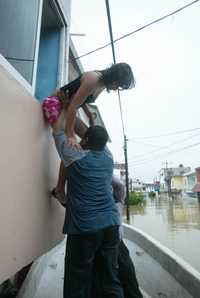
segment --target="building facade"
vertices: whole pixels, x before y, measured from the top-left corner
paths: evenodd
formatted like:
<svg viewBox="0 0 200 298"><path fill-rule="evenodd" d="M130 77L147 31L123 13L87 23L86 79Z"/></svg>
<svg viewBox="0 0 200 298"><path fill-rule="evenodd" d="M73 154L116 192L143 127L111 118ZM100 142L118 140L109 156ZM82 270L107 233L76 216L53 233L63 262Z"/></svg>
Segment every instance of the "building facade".
<svg viewBox="0 0 200 298"><path fill-rule="evenodd" d="M197 194L198 199L200 200L200 167L198 167L195 169L196 177L196 183L192 189L193 192Z"/></svg>
<svg viewBox="0 0 200 298"><path fill-rule="evenodd" d="M172 190L179 190L183 188L183 185L182 176L186 173L192 170L191 169L190 167L184 167L181 163L178 167L168 168L162 168L160 171L160 187L161 191L167 192Z"/></svg>
<svg viewBox="0 0 200 298"><path fill-rule="evenodd" d="M16 1L13 6L13 0L0 1L0 98L1 102L0 117L1 150L0 163L0 197L1 201L0 216L0 284L12 276L22 268L56 245L63 237L61 232L64 218L64 211L57 201L50 196L50 191L55 186L58 174L60 160L56 151L50 129L44 120L41 108L41 99L50 94L58 87L77 76L83 71L81 65L75 59L76 54L69 35L71 4L71 0L38 0L30 1L24 0ZM82 112L82 117L87 122L86 116Z"/></svg>
<svg viewBox="0 0 200 298"><path fill-rule="evenodd" d="M177 176L172 176L171 179L171 190L174 191L182 191L184 188L184 183L183 176L181 175L175 175Z"/></svg>
<svg viewBox="0 0 200 298"><path fill-rule="evenodd" d="M183 175L183 181L184 187L183 191L185 194L193 196L194 192L193 193L193 189L197 181L197 179L195 171L192 171Z"/></svg>

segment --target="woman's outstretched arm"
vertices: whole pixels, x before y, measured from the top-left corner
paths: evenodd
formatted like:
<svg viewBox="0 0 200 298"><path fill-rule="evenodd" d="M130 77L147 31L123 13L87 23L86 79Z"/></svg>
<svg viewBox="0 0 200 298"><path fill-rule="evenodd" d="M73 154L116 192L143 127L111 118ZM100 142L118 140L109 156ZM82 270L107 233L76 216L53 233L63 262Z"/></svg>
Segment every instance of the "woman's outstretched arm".
<svg viewBox="0 0 200 298"><path fill-rule="evenodd" d="M94 92L98 85L98 77L92 72L85 74L82 79L80 87L74 95L70 102L66 112L66 133L69 139L69 143L73 146L77 144L76 143L74 128L76 115L77 110L84 102L86 98Z"/></svg>

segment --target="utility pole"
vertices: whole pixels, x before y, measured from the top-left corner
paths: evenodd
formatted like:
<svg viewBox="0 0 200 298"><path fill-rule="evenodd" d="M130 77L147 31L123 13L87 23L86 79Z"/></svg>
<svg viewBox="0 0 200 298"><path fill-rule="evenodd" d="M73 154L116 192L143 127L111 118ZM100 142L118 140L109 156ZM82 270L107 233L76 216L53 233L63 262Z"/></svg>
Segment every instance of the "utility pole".
<svg viewBox="0 0 200 298"><path fill-rule="evenodd" d="M165 179L167 183L167 186L168 196L171 197L171 180L172 172L168 167L168 163L167 161L163 164L165 164L165 171L166 175Z"/></svg>
<svg viewBox="0 0 200 298"><path fill-rule="evenodd" d="M124 138L124 149L125 165L125 169L126 185L126 214L127 220L129 223L130 219L130 215L129 200L129 181L128 168L128 164L127 147L127 139L125 135Z"/></svg>
<svg viewBox="0 0 200 298"><path fill-rule="evenodd" d="M126 213L128 223L130 219L129 202L129 183L128 170L128 166L127 147L127 139L124 130L124 125L123 121L120 96L119 88L118 90L118 94L120 109L122 121L123 130L124 140L124 149L125 167L126 186ZM114 46L113 37L112 26L111 17L110 13L109 0L105 0L106 6L107 16L109 29L111 44L112 49L113 59L114 64L116 64L115 50Z"/></svg>
<svg viewBox="0 0 200 298"><path fill-rule="evenodd" d="M112 25L110 12L109 1L110 0L105 0L106 4L107 17L108 21L109 30L111 43L113 58L114 65L115 63L116 65L116 60L115 51L113 39Z"/></svg>

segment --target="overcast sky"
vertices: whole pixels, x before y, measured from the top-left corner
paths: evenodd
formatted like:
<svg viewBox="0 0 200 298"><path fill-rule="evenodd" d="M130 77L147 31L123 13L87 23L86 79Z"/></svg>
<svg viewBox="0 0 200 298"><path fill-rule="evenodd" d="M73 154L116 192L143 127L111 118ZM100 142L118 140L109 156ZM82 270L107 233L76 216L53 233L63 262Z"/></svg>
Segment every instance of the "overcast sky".
<svg viewBox="0 0 200 298"><path fill-rule="evenodd" d="M181 12L116 43L115 48L117 62L126 62L131 65L136 79L136 87L131 90L121 92L121 96L126 135L128 139L128 155L130 176L145 181L152 181L167 161L170 167L174 167L180 164L194 168L200 165L200 130L191 130L200 127L200 102L199 98L200 78L200 36L199 32L200 24L200 2L197 3ZM110 41L108 27L105 0L72 0L72 18L71 33L85 33L86 37L72 37L79 56ZM110 6L113 29L114 39L132 31L190 2L182 0L142 0L138 1L128 0L110 0ZM113 92L108 94L104 91L96 102L112 140L110 147L114 156L115 161L123 162L124 158L123 151L123 140L117 93ZM112 56L111 47L104 49L80 59L85 70L103 69L112 63ZM186 130L192 131L166 136L159 136Z"/></svg>

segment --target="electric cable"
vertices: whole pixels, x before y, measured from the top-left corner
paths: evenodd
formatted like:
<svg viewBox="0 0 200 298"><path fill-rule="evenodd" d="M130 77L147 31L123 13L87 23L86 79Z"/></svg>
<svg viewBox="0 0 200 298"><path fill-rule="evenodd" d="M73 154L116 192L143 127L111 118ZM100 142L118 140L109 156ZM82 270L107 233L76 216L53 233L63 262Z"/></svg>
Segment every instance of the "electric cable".
<svg viewBox="0 0 200 298"><path fill-rule="evenodd" d="M190 132L198 130L200 130L200 128L196 127L198 128L194 128L185 130L176 131L171 133L169 133L158 135L151 136L137 137L133 137L135 138L133 139L129 139L130 141L134 141L134 139L148 139L163 137L174 135L187 133Z"/></svg>
<svg viewBox="0 0 200 298"><path fill-rule="evenodd" d="M146 24L139 28L116 39L111 42L97 48L88 52L77 57L75 57L76 60L82 58L100 50L101 50L111 45L113 44L111 43L115 43L140 31L146 29L146 28L167 18L172 16L189 7L200 1L200 0L196 0L191 2L190 3L183 6L170 13L159 18L151 22Z"/></svg>
<svg viewBox="0 0 200 298"><path fill-rule="evenodd" d="M147 160L146 162L138 163L139 164L129 163L129 165L135 166L133 167L137 167L145 164L150 162L154 162L155 160L155 159L159 159L161 157L176 153L178 153L182 151L186 150L190 148L195 147L200 145L200 142L196 142L198 143L191 144L187 146L185 146L181 148L167 152L167 153L159 155L154 157L155 158L151 160Z"/></svg>
<svg viewBox="0 0 200 298"><path fill-rule="evenodd" d="M149 155L150 154L154 154L162 150L165 150L169 148L170 147L174 146L174 145L182 143L191 139L197 136L199 136L199 133L198 133L178 141L170 143L171 144L164 146L160 146L162 147L158 148L146 153L133 156L130 158L135 158ZM133 161L137 162L138 161L143 161L143 158L142 160L138 159L140 160L130 160L130 162Z"/></svg>

